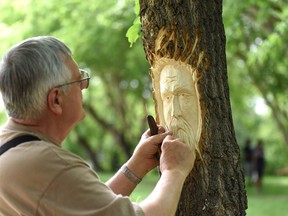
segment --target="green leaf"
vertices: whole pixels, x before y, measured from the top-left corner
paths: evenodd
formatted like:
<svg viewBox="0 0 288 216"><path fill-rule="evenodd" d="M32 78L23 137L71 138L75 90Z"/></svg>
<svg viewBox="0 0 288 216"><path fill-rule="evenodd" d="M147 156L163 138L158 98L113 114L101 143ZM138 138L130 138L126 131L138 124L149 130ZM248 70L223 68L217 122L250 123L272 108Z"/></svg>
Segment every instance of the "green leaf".
<svg viewBox="0 0 288 216"><path fill-rule="evenodd" d="M135 4L134 11L135 15L138 16L140 11L140 5L139 0L135 0Z"/></svg>
<svg viewBox="0 0 288 216"><path fill-rule="evenodd" d="M133 24L128 30L126 34L126 38L127 37L130 44L130 47L132 47L133 43L135 43L139 37L140 35L141 24L140 21L140 17L137 17L134 22Z"/></svg>

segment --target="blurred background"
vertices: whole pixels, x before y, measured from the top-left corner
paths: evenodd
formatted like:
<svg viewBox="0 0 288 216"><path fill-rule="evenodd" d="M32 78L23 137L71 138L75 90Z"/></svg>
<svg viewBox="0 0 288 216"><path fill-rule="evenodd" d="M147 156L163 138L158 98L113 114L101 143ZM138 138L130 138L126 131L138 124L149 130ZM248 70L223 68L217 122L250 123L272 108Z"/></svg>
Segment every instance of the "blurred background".
<svg viewBox="0 0 288 216"><path fill-rule="evenodd" d="M151 79L149 75L149 65L146 60L140 38L131 46L126 36L127 31L136 18L134 11L135 2L131 0L101 0L93 1L71 0L0 0L0 55L2 56L12 45L32 36L45 35L52 35L63 41L70 47L79 66L90 71L92 76L89 89L83 92L85 109L87 114L86 119L75 128L63 144L65 148L81 156L98 172L106 179L126 161L132 153L141 135L148 127L145 118L147 114L155 115L153 102L151 94ZM241 159L245 165L244 148L249 139L252 153L260 139L263 144L265 166L263 179L261 188L255 186L254 177L254 172L247 173L246 179L249 207L247 211L247 216L262 215L288 215L288 108L288 36L288 6L287 1L275 0L236 0L223 2L223 19L226 35L226 49L228 73L233 119L237 141L241 150ZM147 191L151 190L158 177L156 172L151 174L133 196L135 200L143 199ZM4 124L7 118L1 100L0 107L0 123Z"/></svg>

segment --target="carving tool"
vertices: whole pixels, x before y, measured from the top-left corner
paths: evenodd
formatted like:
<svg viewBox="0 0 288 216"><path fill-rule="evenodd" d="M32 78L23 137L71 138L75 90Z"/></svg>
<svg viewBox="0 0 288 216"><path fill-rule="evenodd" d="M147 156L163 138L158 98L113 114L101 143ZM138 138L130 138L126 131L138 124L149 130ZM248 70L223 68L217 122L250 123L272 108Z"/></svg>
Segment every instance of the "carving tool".
<svg viewBox="0 0 288 216"><path fill-rule="evenodd" d="M147 115L147 120L150 130L151 136L158 134L158 127L155 120L153 116L149 115ZM160 160L161 150L161 144L158 144L158 151L155 156L158 159L156 160Z"/></svg>

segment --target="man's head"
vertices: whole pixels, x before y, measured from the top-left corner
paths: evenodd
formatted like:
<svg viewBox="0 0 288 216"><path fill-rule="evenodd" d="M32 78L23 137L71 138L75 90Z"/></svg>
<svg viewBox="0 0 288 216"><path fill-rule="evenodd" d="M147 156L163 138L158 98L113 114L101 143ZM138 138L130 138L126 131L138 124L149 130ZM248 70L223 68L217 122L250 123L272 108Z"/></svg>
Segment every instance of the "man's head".
<svg viewBox="0 0 288 216"><path fill-rule="evenodd" d="M71 52L67 46L56 38L48 36L41 36L28 39L12 47L4 56L0 65L0 89L7 112L9 116L18 119L36 119L41 115L47 104L47 96L50 90L54 87L70 80L72 75L71 70L66 63L72 59Z"/></svg>

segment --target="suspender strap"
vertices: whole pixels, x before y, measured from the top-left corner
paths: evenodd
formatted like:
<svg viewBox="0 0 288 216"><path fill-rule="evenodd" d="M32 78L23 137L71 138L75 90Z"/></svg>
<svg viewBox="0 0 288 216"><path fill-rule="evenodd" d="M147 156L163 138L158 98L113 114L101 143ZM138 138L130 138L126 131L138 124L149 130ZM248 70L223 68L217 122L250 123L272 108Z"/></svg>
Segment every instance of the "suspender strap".
<svg viewBox="0 0 288 216"><path fill-rule="evenodd" d="M41 139L35 136L31 135L22 135L24 136L20 136L13 139L7 142L1 146L0 147L0 155L1 155L5 152L11 148L15 147L20 144L26 142L37 140L41 140Z"/></svg>

